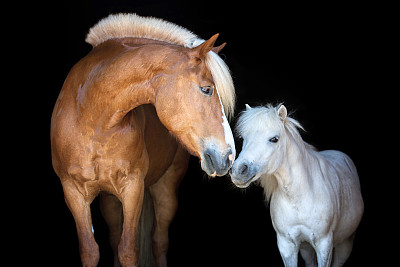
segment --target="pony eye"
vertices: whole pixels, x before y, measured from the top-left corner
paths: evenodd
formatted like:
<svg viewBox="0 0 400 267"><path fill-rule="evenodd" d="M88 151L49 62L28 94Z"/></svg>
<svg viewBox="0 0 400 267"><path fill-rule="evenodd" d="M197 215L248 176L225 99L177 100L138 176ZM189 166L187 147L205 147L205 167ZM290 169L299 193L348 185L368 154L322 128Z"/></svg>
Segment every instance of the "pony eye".
<svg viewBox="0 0 400 267"><path fill-rule="evenodd" d="M279 140L279 138L280 137L276 136L271 138L270 137L269 142L273 143L277 143Z"/></svg>
<svg viewBox="0 0 400 267"><path fill-rule="evenodd" d="M201 86L200 89L201 92L206 95L212 95L213 93L213 87L211 86Z"/></svg>

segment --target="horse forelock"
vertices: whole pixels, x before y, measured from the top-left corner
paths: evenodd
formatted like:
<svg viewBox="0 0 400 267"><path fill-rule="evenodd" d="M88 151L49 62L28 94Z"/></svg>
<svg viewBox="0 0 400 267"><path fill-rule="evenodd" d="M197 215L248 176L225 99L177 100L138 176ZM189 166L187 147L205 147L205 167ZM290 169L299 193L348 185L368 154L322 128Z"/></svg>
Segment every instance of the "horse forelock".
<svg viewBox="0 0 400 267"><path fill-rule="evenodd" d="M236 100L236 96L234 87L231 75L229 69L223 60L214 52L210 51L206 57L206 64L210 71L213 77L214 82L217 90L224 109L226 115L228 119L232 118L234 114Z"/></svg>
<svg viewBox="0 0 400 267"><path fill-rule="evenodd" d="M243 111L240 116L237 123L236 130L237 134L242 137L247 135L252 132L256 130L264 131L265 129L274 125L284 130L291 136L296 140L304 142L302 139L298 129L304 130L300 123L296 120L290 117L286 117L284 121L279 118L278 111L279 106L273 107L270 103L265 106L255 107L248 110Z"/></svg>

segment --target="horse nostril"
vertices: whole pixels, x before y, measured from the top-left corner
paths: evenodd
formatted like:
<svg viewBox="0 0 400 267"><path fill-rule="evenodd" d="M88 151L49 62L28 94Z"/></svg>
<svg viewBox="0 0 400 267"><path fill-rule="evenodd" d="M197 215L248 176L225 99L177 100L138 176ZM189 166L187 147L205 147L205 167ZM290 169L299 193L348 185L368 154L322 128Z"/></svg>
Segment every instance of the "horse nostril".
<svg viewBox="0 0 400 267"><path fill-rule="evenodd" d="M209 153L204 154L206 155L206 159L208 162L212 167L212 168L216 169L215 168L213 161L212 155Z"/></svg>
<svg viewBox="0 0 400 267"><path fill-rule="evenodd" d="M239 172L241 176L243 176L248 173L249 169L247 164L243 164L240 168Z"/></svg>
<svg viewBox="0 0 400 267"><path fill-rule="evenodd" d="M224 168L227 169L229 169L233 163L233 155L231 149L225 156L225 164Z"/></svg>
<svg viewBox="0 0 400 267"><path fill-rule="evenodd" d="M225 175L229 169L230 169L233 164L233 160L234 156L231 149L225 155L220 153L220 152L213 149L208 149L204 152L203 157L203 159L209 173L214 173L217 175Z"/></svg>

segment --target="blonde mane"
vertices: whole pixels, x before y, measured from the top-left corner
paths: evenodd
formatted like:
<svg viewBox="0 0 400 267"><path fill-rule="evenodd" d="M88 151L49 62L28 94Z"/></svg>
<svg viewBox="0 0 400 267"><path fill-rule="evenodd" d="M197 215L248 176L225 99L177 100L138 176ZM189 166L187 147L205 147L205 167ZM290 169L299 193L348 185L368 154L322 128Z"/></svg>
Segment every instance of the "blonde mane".
<svg viewBox="0 0 400 267"><path fill-rule="evenodd" d="M142 17L135 14L122 14L110 15L100 21L90 29L85 41L94 47L110 39L128 37L146 38L165 42L191 48L196 47L205 41L185 28L164 20L152 17ZM226 115L229 118L233 117L235 108L236 96L232 78L229 69L223 60L215 53L211 51L206 55L206 64L212 75Z"/></svg>

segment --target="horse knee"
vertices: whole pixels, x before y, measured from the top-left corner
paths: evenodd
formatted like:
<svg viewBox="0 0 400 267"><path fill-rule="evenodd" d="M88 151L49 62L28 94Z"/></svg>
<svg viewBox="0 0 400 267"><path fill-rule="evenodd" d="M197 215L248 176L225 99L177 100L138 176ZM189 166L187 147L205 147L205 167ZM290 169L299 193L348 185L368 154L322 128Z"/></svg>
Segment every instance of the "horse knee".
<svg viewBox="0 0 400 267"><path fill-rule="evenodd" d="M99 256L100 258L99 252L99 248L97 244L96 243L90 248L81 249L80 253L82 265L85 267L96 267L99 261Z"/></svg>
<svg viewBox="0 0 400 267"><path fill-rule="evenodd" d="M133 253L131 252L127 252L119 251L119 260L122 267L137 267L138 265L138 259L137 254L138 256L137 250L134 251L137 251Z"/></svg>
<svg viewBox="0 0 400 267"><path fill-rule="evenodd" d="M130 242L126 243L122 239L118 247L118 256L120 263L122 267L131 267L138 266L138 248L135 244L135 243L132 244L128 243Z"/></svg>

